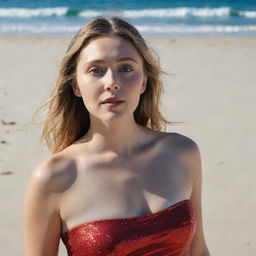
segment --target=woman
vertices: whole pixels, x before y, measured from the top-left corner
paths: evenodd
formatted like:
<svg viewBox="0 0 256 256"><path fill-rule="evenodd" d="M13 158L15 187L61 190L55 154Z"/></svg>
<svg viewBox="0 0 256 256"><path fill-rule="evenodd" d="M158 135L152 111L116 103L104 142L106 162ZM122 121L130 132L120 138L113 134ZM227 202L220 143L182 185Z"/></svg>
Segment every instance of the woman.
<svg viewBox="0 0 256 256"><path fill-rule="evenodd" d="M43 131L43 137L47 142L52 154L49 158L41 162L34 170L30 182L25 202L25 256L57 256L60 237L67 247L68 255L76 256L117 255L121 256L154 255L185 255L202 256L209 255L203 232L201 208L201 177L200 154L196 142L180 134L163 132L163 128L167 122L159 111L160 96L163 88L160 78L161 70L141 35L133 26L119 18L108 19L101 17L94 19L80 29L72 41L63 60L53 96L49 102L49 115Z"/></svg>

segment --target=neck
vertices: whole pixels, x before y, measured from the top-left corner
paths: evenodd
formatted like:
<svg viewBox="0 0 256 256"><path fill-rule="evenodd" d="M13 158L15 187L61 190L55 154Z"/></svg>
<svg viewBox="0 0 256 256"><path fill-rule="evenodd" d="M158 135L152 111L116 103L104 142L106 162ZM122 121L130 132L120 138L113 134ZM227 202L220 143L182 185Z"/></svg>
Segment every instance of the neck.
<svg viewBox="0 0 256 256"><path fill-rule="evenodd" d="M147 127L143 127L137 124L132 117L131 119L118 119L109 121L104 121L97 119L91 119L90 128L85 137L87 144L93 152L98 153L102 153L109 152L114 153L119 156L123 156L130 155L136 147L144 141L149 130Z"/></svg>

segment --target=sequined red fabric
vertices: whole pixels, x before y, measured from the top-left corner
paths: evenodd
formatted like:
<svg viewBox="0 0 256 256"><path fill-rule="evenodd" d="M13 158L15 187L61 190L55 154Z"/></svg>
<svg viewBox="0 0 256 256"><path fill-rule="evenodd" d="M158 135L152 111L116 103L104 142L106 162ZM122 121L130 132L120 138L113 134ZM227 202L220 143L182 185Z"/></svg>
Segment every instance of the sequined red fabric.
<svg viewBox="0 0 256 256"><path fill-rule="evenodd" d="M84 223L70 230L61 236L61 238L66 247L69 256L190 256L189 250L192 239L196 230L196 222L190 200L186 199L156 213L135 217L108 219L103 219Z"/></svg>

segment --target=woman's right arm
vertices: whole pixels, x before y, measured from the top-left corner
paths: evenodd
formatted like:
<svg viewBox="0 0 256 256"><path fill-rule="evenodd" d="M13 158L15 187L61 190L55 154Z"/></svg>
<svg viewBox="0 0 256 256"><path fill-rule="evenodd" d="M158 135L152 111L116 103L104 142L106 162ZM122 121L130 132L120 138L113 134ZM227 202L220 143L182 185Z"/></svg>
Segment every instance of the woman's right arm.
<svg viewBox="0 0 256 256"><path fill-rule="evenodd" d="M58 195L54 188L54 172L51 171L50 165L47 161L42 163L33 171L29 184L24 203L24 234L25 256L57 256L61 231L61 223L58 204Z"/></svg>

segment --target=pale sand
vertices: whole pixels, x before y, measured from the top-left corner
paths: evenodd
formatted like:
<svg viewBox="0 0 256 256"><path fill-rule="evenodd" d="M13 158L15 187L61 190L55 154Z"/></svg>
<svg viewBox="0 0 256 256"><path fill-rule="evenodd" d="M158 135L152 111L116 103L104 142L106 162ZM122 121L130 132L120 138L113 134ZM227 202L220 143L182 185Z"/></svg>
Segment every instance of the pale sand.
<svg viewBox="0 0 256 256"><path fill-rule="evenodd" d="M256 174L254 165L256 149L255 137L256 91L256 38L244 38L240 37L232 38L147 38L149 43L159 55L164 70L177 76L164 76L166 90L163 100L163 111L170 121L183 121L188 123L168 127L167 131L175 131L183 134L195 140L199 146L201 152L203 172L203 190L202 197L204 228L207 244L212 255L253 256L256 252L256 210L255 187ZM59 64L69 42L70 37L0 37L0 118L6 122L15 121L14 125L0 124L0 173L0 237L0 255L23 255L22 211L24 194L30 174L35 165L48 155L46 148L37 145L41 127L29 124L35 111L48 97L56 77ZM66 255L65 251L61 242L60 255Z"/></svg>

